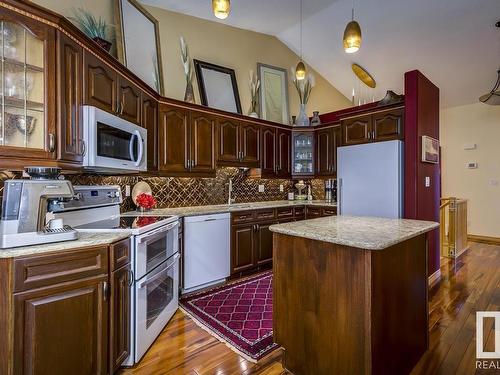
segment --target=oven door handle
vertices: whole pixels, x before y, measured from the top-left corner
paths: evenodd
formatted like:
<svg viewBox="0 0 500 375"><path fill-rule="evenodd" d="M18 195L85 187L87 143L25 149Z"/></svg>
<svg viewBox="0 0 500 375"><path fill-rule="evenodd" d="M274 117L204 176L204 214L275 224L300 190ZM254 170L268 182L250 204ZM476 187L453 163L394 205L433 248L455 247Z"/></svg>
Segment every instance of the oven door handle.
<svg viewBox="0 0 500 375"><path fill-rule="evenodd" d="M137 243L139 244L146 243L146 244L155 240L159 237L161 237L159 235L172 229L179 225L178 221L175 222L154 231L149 232L141 236L137 237Z"/></svg>
<svg viewBox="0 0 500 375"><path fill-rule="evenodd" d="M172 260L167 265L157 272L150 276L147 276L145 280L137 284L138 285L138 289L142 289L146 284L153 282L161 276L161 275L175 264L180 256L177 252L172 258Z"/></svg>

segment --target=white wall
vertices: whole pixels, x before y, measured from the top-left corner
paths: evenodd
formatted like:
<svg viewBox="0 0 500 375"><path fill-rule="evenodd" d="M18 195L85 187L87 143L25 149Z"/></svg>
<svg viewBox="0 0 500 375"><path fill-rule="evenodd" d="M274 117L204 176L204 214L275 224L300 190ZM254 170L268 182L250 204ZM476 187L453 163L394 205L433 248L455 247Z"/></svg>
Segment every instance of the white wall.
<svg viewBox="0 0 500 375"><path fill-rule="evenodd" d="M442 197L454 196L468 199L468 234L496 237L500 237L500 106L492 106L481 103L449 108L441 111L440 128L440 135L442 151ZM464 150L464 145L472 143L478 144L476 150ZM468 169L466 164L470 162L478 162L478 169Z"/></svg>

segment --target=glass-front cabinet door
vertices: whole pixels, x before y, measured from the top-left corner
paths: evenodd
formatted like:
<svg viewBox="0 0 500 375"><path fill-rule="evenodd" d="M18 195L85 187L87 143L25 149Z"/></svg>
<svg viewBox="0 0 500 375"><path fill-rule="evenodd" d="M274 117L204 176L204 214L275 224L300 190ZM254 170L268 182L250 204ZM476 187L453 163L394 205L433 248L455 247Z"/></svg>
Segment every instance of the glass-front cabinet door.
<svg viewBox="0 0 500 375"><path fill-rule="evenodd" d="M314 176L314 132L311 130L307 130L301 131L295 130L292 132L293 136L292 142L293 148L293 176Z"/></svg>
<svg viewBox="0 0 500 375"><path fill-rule="evenodd" d="M51 158L55 147L55 116L54 112L55 90L55 31L49 27L36 21L17 14L13 16L7 11L2 11L0 18L0 55L1 59L0 76L1 89L0 140L0 154L7 156L19 156Z"/></svg>

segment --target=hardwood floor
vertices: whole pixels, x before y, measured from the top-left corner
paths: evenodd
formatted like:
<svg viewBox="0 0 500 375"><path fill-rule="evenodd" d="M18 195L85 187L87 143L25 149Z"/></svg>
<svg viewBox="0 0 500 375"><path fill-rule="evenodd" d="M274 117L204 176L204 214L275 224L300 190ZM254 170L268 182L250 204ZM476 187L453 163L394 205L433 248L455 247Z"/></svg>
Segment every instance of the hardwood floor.
<svg viewBox="0 0 500 375"><path fill-rule="evenodd" d="M499 374L500 370L475 370L475 311L500 311L500 246L477 243L471 243L471 249L456 262L442 260L442 279L430 292L430 348L412 371L411 375L456 374ZM225 345L199 327L181 312L177 313L136 368L122 370L121 375L136 374L188 374L192 375L213 374L221 375L230 374L262 374L271 375L284 373L280 360L280 351L275 351L256 364L249 362L232 351ZM485 320L486 350L493 350L494 342L493 322Z"/></svg>

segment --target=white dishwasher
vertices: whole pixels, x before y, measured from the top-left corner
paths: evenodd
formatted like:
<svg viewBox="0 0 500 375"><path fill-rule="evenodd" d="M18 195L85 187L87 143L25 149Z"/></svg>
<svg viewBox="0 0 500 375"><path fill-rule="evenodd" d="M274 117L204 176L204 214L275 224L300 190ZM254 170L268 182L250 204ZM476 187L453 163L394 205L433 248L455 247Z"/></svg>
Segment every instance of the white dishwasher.
<svg viewBox="0 0 500 375"><path fill-rule="evenodd" d="M183 292L185 293L193 291L216 284L225 280L230 274L230 213L184 217L184 252L183 267L184 281Z"/></svg>

